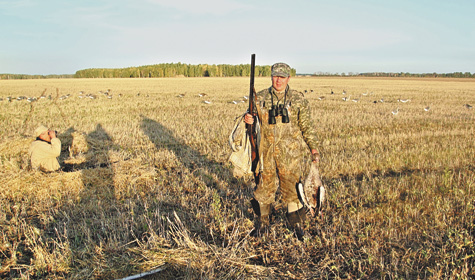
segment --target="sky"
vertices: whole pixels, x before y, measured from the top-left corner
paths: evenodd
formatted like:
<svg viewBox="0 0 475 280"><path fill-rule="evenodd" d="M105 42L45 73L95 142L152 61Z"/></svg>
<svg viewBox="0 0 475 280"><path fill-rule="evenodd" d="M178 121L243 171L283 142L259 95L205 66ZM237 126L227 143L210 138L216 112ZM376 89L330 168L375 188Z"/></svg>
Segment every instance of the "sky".
<svg viewBox="0 0 475 280"><path fill-rule="evenodd" d="M0 73L25 74L73 74L78 70L92 68L118 68L166 63L207 64L249 64L252 53L256 54L256 65L271 65L276 62L286 62L300 74L309 74L321 72L337 73L393 72L430 73L475 72L475 0L360 0L259 0L16 0L0 0Z"/></svg>

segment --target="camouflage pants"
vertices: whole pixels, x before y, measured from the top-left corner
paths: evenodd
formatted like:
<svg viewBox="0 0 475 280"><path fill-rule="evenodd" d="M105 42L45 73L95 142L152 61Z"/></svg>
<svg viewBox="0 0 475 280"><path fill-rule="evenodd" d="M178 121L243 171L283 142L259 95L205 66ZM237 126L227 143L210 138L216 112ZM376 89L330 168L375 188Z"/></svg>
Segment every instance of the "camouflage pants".
<svg viewBox="0 0 475 280"><path fill-rule="evenodd" d="M287 204L299 201L296 186L302 175L302 168L306 159L305 152L308 153L308 149L302 149L302 141L298 140L300 132L295 132L295 134L288 137L279 134L277 129L262 135L260 150L260 162L261 166L259 176L259 183L254 193L255 199L261 203L268 204L275 202L275 194L280 184L280 190L283 202Z"/></svg>
<svg viewBox="0 0 475 280"><path fill-rule="evenodd" d="M254 192L254 196L256 200L264 204L272 204L275 200L275 194L280 184L280 188L282 196L282 200L287 204L293 202L298 202L298 196L296 190L296 185L299 181L299 176L289 170L285 166L279 165L275 160L269 164L268 168L264 169L260 174L260 180L259 184ZM277 179L281 183L277 185Z"/></svg>
<svg viewBox="0 0 475 280"><path fill-rule="evenodd" d="M275 102L271 100L271 96L266 89L258 93L258 101L256 105L256 112L259 117L261 126L260 128L259 161L260 168L258 184L254 193L255 199L261 203L268 204L275 202L275 196L279 186L283 202L287 204L291 203L295 203L299 202L296 186L305 173L311 159L309 146L304 140L303 136L305 131L311 128L311 122L307 113L308 109L300 97L297 93L289 94L287 105L289 122L283 124L281 115L275 117L275 124L269 124L269 111L275 103L277 105L277 96ZM285 104L284 100L280 100L281 104Z"/></svg>

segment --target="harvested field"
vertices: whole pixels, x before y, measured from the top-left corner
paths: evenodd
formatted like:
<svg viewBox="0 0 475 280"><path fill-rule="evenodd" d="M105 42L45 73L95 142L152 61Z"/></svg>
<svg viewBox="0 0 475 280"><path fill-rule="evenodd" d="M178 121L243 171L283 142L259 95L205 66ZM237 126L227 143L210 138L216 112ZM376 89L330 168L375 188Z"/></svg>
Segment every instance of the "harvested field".
<svg viewBox="0 0 475 280"><path fill-rule="evenodd" d="M466 105L475 105L475 79L312 78L296 77L290 79L290 86L305 93L312 106L312 115L319 138L321 158L320 170L328 195L323 217L308 217L307 234L300 243L286 227L284 205L277 201L270 235L259 239L249 237L254 218L250 203L253 187L252 182L232 177L232 168L227 161L230 151L227 140L235 118L246 110L247 101L238 103L248 94L249 78L76 79L0 80L0 116L1 122L0 159L0 278L118 279L160 267L164 269L146 279L325 279L466 279L475 277L475 111ZM67 171L47 174L30 169L27 153L33 131L41 123L58 131L63 145L60 161ZM256 78L256 91L270 86L270 78Z"/></svg>

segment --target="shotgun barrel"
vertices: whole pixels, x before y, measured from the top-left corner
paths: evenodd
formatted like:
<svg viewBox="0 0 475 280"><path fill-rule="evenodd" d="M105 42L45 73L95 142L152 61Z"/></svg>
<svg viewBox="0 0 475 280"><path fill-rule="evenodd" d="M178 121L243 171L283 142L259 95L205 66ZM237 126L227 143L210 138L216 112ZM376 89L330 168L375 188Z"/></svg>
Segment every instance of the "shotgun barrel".
<svg viewBox="0 0 475 280"><path fill-rule="evenodd" d="M255 104L256 94L254 86L255 68L255 54L251 54L251 59L250 84L249 97L249 112L254 118L254 124L247 124L247 131L250 141L252 153L251 151L252 168L251 169L256 178L256 169L259 158L258 157L257 135L256 132L256 124L257 120L256 115Z"/></svg>

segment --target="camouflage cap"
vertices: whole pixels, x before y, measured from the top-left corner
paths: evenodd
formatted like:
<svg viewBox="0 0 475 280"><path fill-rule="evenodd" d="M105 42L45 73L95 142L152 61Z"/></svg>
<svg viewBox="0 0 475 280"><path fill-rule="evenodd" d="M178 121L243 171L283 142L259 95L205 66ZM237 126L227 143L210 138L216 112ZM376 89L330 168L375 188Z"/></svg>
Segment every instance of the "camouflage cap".
<svg viewBox="0 0 475 280"><path fill-rule="evenodd" d="M285 63L280 62L275 64L271 66L272 76L287 77L291 76L290 75L291 69L289 65Z"/></svg>

